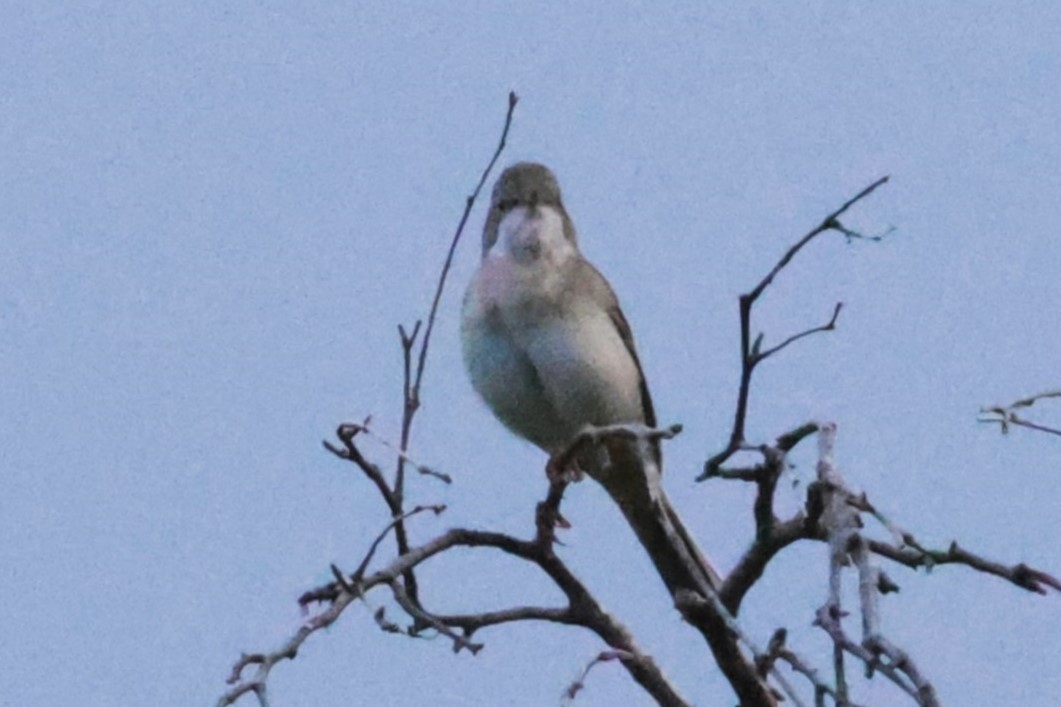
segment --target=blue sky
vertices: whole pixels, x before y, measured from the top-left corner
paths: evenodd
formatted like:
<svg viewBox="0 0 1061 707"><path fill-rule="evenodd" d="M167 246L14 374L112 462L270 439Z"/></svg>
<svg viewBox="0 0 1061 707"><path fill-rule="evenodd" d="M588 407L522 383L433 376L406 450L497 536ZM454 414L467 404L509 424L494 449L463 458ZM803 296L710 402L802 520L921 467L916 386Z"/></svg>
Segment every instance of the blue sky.
<svg viewBox="0 0 1061 707"><path fill-rule="evenodd" d="M299 625L298 594L327 578L329 562L353 568L386 516L368 483L319 447L339 421L374 415L379 432L397 438L401 361L396 326L424 316L448 239L500 129L509 89L522 96L504 163L534 158L557 171L585 253L613 282L635 333L662 422L686 425L666 450L668 490L710 556L727 568L750 540L750 489L692 482L704 459L724 444L737 384L736 296L755 282L797 236L882 173L893 181L848 215L846 225L872 232L897 227L885 244L848 244L824 237L780 277L757 313L768 343L825 320L837 300L846 302L837 332L802 342L757 375L748 436L765 440L810 418L839 423L838 463L850 481L925 542L943 547L952 539L997 558L1061 571L1057 438L1018 431L1007 439L974 421L979 407L1060 385L1058 195L1061 191L1061 11L1054 3L836 3L543 4L456 3L441 12L416 3L8 3L0 12L0 442L0 566L0 705L212 704L239 652L273 648ZM557 627L520 626L484 632L485 651L455 657L444 640L413 641L379 633L367 608L353 608L335 628L308 641L296 662L277 667L270 682L275 705L552 704L601 646L591 635ZM1041 598L956 567L920 575L894 568L902 592L884 603L888 636L911 652L949 705L1024 704L1061 691L1058 597ZM482 205L475 210L441 309L411 453L455 476L453 487L415 478L413 500L450 505L442 519L417 518L413 535L423 540L456 524L527 533L543 487L541 453L507 434L475 397L463 374L457 337L460 295L477 259ZM587 482L569 493L565 556L696 704L728 704L730 694L603 494ZM826 639L808 624L825 596L825 548L808 544L782 556L745 605L745 625L764 642L776 625L789 626L797 648L827 666ZM424 567L425 599L438 610L478 610L555 596L535 572L491 555L460 553ZM599 666L576 705L648 704L620 668ZM873 705L905 704L889 685L874 680L857 694ZM804 484L813 469L812 445L794 459ZM364 451L389 464L387 450L368 444ZM803 490L781 496L791 510Z"/></svg>

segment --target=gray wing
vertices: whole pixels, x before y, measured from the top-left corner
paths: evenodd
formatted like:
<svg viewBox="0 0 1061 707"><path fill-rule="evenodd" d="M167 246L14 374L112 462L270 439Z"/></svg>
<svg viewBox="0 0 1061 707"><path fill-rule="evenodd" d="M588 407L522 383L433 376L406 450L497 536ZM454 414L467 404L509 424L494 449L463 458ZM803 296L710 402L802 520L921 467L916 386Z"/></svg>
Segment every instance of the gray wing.
<svg viewBox="0 0 1061 707"><path fill-rule="evenodd" d="M647 385L646 379L636 349L631 329L620 307L617 297L605 278L592 264L583 259L578 277L590 285L590 291L596 303L607 312L634 362L638 372L644 420L645 425L655 427L657 423L653 403Z"/></svg>

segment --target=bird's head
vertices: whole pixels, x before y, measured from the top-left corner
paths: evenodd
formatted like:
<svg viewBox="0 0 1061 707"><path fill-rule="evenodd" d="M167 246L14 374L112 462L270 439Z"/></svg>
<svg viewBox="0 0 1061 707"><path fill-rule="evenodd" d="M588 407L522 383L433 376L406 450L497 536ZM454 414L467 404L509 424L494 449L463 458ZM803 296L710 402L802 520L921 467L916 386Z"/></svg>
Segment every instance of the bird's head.
<svg viewBox="0 0 1061 707"><path fill-rule="evenodd" d="M542 209L551 209L562 219L564 238L577 248L575 229L563 205L560 187L554 173L546 165L530 162L520 162L505 169L495 184L483 234L482 248L484 257L497 241L500 227L506 216L519 209L523 218L537 218Z"/></svg>

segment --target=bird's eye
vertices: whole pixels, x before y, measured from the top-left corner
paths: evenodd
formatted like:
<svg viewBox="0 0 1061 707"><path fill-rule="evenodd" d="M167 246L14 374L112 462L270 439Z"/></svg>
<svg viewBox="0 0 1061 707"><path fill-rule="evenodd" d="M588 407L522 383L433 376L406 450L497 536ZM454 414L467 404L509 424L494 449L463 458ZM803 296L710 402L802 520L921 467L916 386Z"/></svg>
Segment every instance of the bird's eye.
<svg viewBox="0 0 1061 707"><path fill-rule="evenodd" d="M507 212L514 208L517 204L517 200L513 199L503 199L498 202L498 209L503 213Z"/></svg>

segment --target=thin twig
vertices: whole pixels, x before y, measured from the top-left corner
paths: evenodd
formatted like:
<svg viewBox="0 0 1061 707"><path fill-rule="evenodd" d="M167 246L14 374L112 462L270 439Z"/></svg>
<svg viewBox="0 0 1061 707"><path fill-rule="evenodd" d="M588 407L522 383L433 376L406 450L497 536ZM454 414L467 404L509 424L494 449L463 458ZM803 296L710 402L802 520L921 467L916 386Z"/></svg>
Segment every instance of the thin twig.
<svg viewBox="0 0 1061 707"><path fill-rule="evenodd" d="M842 225L839 219L851 206L870 195L879 187L888 181L889 177L884 176L871 184L823 219L821 223L806 234L787 250L765 277L750 291L739 297L741 373L732 427L726 447L707 461L704 466L704 471L696 480L701 481L716 475L716 470L741 448L745 441L744 435L752 375L756 366L771 355L778 352L797 340L815 333L833 330L842 305L838 303L828 324L813 328L787 338L781 344L762 351L762 334L753 341L751 335L751 316L753 306L773 280L808 243L823 232L833 230L847 235L850 241L852 231Z"/></svg>
<svg viewBox="0 0 1061 707"><path fill-rule="evenodd" d="M482 628L508 623L522 621L542 621L565 624L578 624L578 619L574 612L569 608L542 607L530 606L519 606L506 609L469 614L436 615L437 619L446 625L462 629L465 633L469 637Z"/></svg>
<svg viewBox="0 0 1061 707"><path fill-rule="evenodd" d="M809 232L788 250L773 268L747 296L750 300L754 302L779 273L805 245L822 232L829 230L837 230L842 232L838 218L857 202L867 197L889 180L890 176L884 176L875 181L846 202L839 208L824 218L820 224Z"/></svg>
<svg viewBox="0 0 1061 707"><path fill-rule="evenodd" d="M243 695L249 692L255 693L263 705L266 686L266 681L271 670L281 660L292 660L296 657L298 650L309 636L335 622L345 609L356 598L352 594L344 592L339 594L333 603L323 611L307 621L276 651L269 653L243 654L234 666L231 674L227 682L234 686L218 699L217 707L225 707L232 704ZM242 672L253 663L259 666L253 678L242 678Z"/></svg>
<svg viewBox="0 0 1061 707"><path fill-rule="evenodd" d="M703 603L708 603L725 624L726 628L738 638L752 654L757 669L770 668L766 671L778 682L784 692L796 707L803 707L803 703L793 687L784 676L780 673L768 658L766 654L749 635L723 603L720 597L712 588L707 587L706 597L691 592L683 591L676 598L678 603L686 606L680 608L684 614L691 608L695 610Z"/></svg>
<svg viewBox="0 0 1061 707"><path fill-rule="evenodd" d="M1054 398L1061 398L1061 391L1047 391L1018 400L1007 406L982 407L977 420L982 423L992 423L999 424L1002 434L1008 434L1010 425L1015 425L1055 435L1061 436L1061 429L1047 426L1026 420L1018 415L1015 410L1032 406L1039 400Z"/></svg>
<svg viewBox="0 0 1061 707"><path fill-rule="evenodd" d="M849 701L842 702L835 688L821 680L817 669L812 668L802 657L786 645L787 635L786 629L779 628L775 632L767 647L766 653L757 662L761 665L763 670L772 669L778 661L783 661L789 664L792 669L807 678L815 688L816 707L824 704L823 699L826 694L843 707L861 707Z"/></svg>
<svg viewBox="0 0 1061 707"><path fill-rule="evenodd" d="M421 404L421 389L430 341L440 302L456 249L476 199L505 146L513 115L518 99L514 92L509 92L508 107L499 143L471 195L467 197L465 207L449 247L430 308L427 325L420 343L415 375L411 377L412 352L420 329L420 321L416 322L411 334L407 335L403 328L399 327L403 352L403 410L399 450L403 453L408 450L414 417ZM400 511L404 497L405 457L399 454L396 471L394 489ZM406 531L403 523L397 523L395 534L399 553L404 554L409 548ZM405 575L406 588L412 602L418 602L418 589L415 574L410 572Z"/></svg>
<svg viewBox="0 0 1061 707"><path fill-rule="evenodd" d="M1021 426L1026 428L1051 434L1061 436L1061 429L1054 428L1027 421L1015 415L1011 414L1008 422L1013 425Z"/></svg>
<svg viewBox="0 0 1061 707"><path fill-rule="evenodd" d="M869 544L862 534L862 523L856 494L848 488L833 460L836 426L832 422L819 425L820 458L817 466L818 482L824 489L824 508L819 521L830 546L830 577L828 598L817 613L816 624L823 628L833 640L835 648L858 656L866 665L868 675L878 670L909 694L923 707L940 707L934 688L919 670L909 655L892 644L884 637L880 612L880 595L894 586L884 580L871 552ZM859 579L859 611L862 627L862 641L857 645L847 637L842 628L841 587L841 573L847 565L855 565ZM846 700L845 678L842 664L842 654L836 649L837 686Z"/></svg>
<svg viewBox="0 0 1061 707"><path fill-rule="evenodd" d="M419 631L421 626L426 625L432 627L441 634L451 639L455 653L459 653L463 648L475 655L483 648L483 644L469 641L465 636L459 634L436 617L432 615L410 599L401 583L396 580L389 583L396 601L416 621L416 630Z"/></svg>
<svg viewBox="0 0 1061 707"><path fill-rule="evenodd" d="M395 518L380 532L372 543L361 562L348 581L348 585L344 585L344 589L350 592L350 587L356 588L360 583L377 549L386 536L398 523L422 512L430 510L437 516L446 510L446 505L419 505Z"/></svg>
<svg viewBox="0 0 1061 707"><path fill-rule="evenodd" d="M354 439L361 429L356 426L345 422L337 426L336 435L343 444L342 450L326 440L322 441L323 446L330 452L342 459L350 461L360 468L376 487L386 504L391 515L401 515L401 502L391 489L378 466L368 461L362 454L355 444Z"/></svg>
<svg viewBox="0 0 1061 707"><path fill-rule="evenodd" d="M829 321L823 325L817 326L791 336L780 343L766 350L759 352L754 352L759 362L780 351L796 341L812 334L834 330L838 316L843 306L843 302L838 302L835 306L834 311Z"/></svg>
<svg viewBox="0 0 1061 707"><path fill-rule="evenodd" d="M566 705L571 703L579 692L585 687L585 681L592 669L597 665L606 662L618 660L629 660L635 657L624 651L619 650L601 651L592 661L585 666L580 675L564 692L564 699L562 704Z"/></svg>
<svg viewBox="0 0 1061 707"><path fill-rule="evenodd" d="M453 237L440 275L430 310L426 329L421 343L412 392L412 399L415 405L419 405L421 388L429 344L441 298L456 248L475 202L506 144L507 137L512 121L514 110L518 102L518 96L513 92L509 92L508 109L499 142L489 162L483 172L472 194L467 197L464 211Z"/></svg>
<svg viewBox="0 0 1061 707"><path fill-rule="evenodd" d="M416 469L420 474L436 478L448 484L452 483L452 477L448 474L434 469L413 459L406 451L393 444L385 437L370 428L371 415L361 423L345 423L347 427L355 428L357 432L363 432L376 440L382 445L396 454L404 462ZM395 494L400 493L396 487Z"/></svg>
<svg viewBox="0 0 1061 707"><path fill-rule="evenodd" d="M1033 568L1023 563L1008 565L981 557L962 548L954 541L946 551L921 549L911 547L901 548L879 541L869 540L869 548L872 552L914 569L923 567L929 569L937 565L952 564L961 564L981 572L1002 578L1023 589L1043 595L1048 594L1048 587L1061 593L1061 581L1047 573Z"/></svg>

